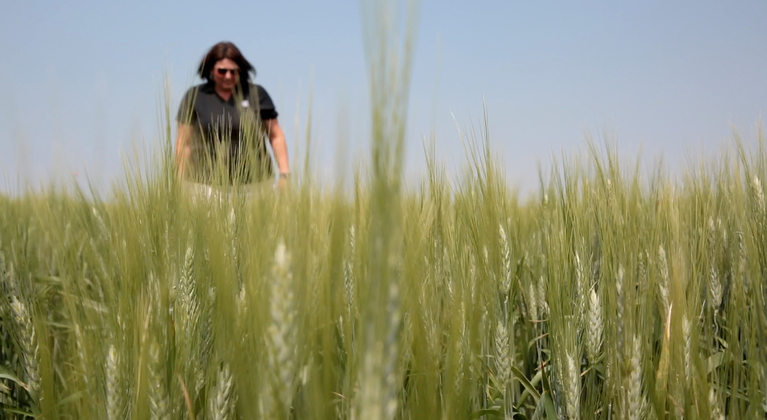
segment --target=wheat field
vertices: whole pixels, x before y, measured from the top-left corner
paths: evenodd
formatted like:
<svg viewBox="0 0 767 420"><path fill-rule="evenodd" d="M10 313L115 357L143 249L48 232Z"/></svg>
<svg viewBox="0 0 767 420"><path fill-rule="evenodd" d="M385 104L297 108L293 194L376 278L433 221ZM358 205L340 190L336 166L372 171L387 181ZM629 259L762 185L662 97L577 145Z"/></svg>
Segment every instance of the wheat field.
<svg viewBox="0 0 767 420"><path fill-rule="evenodd" d="M764 418L767 386L766 329L767 213L762 182L767 172L763 137L754 151L744 148L673 183L660 171L649 177L621 169L613 153L603 157L597 152L559 164L537 198L521 203L490 158L490 150L477 148L472 168L460 182L450 183L441 168L430 159L428 178L407 191L391 179L359 174L354 190L319 193L310 182L297 182L289 192L215 200L190 197L171 176L146 177L105 201L56 190L0 200L0 338L0 402L8 416L34 415L43 418L242 418L395 419L454 418L659 418Z"/></svg>
<svg viewBox="0 0 767 420"><path fill-rule="evenodd" d="M757 419L767 414L767 217L763 183L767 176L767 143L761 133L756 140L735 139L730 151L672 178L661 165L647 174L638 161L621 164L616 151L587 142L584 153L562 157L541 180L538 192L525 200L507 183L504 168L494 160L485 133L466 133L466 172L452 179L430 151L425 161L427 175L419 181L402 179L405 109L397 104L407 101L412 35L389 36L384 23L373 21L367 39L373 118L369 163L356 171L352 188L317 186L308 175L295 177L289 190L242 195L235 188L211 197L194 194L174 177L170 120L154 163L126 172L126 185L103 194L56 186L0 199L0 400L3 418L86 419L684 419Z"/></svg>

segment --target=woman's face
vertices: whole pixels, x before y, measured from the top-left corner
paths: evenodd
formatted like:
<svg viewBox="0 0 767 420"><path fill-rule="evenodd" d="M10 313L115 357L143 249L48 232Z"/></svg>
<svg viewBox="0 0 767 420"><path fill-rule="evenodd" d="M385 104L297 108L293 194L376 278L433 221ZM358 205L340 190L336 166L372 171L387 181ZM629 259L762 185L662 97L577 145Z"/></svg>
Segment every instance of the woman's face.
<svg viewBox="0 0 767 420"><path fill-rule="evenodd" d="M217 88L223 90L234 90L235 86L239 83L239 67L234 61L225 58L216 62L212 70L212 78Z"/></svg>

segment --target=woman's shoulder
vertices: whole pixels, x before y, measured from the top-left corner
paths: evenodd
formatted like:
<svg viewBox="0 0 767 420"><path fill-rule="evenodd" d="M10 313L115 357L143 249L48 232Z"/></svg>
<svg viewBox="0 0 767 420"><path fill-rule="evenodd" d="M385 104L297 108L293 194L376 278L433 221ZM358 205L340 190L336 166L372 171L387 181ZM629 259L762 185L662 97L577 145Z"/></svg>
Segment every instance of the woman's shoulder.
<svg viewBox="0 0 767 420"><path fill-rule="evenodd" d="M265 94L269 95L268 94L266 90L262 85L254 83L249 83L249 88L250 92L256 93L260 95Z"/></svg>
<svg viewBox="0 0 767 420"><path fill-rule="evenodd" d="M196 106L198 98L202 93L204 95L212 93L211 88L208 83L202 83L188 88L182 97L181 102L181 107L192 107Z"/></svg>
<svg viewBox="0 0 767 420"><path fill-rule="evenodd" d="M274 103L272 99L265 89L261 85L253 83L249 83L250 95L251 100L258 104L259 108L261 111L261 117L263 120L275 118L277 117Z"/></svg>
<svg viewBox="0 0 767 420"><path fill-rule="evenodd" d="M205 89L205 83L189 87L182 97L179 105L179 109L177 115L177 120L180 122L186 122L194 120L195 116L195 111L198 101L198 94Z"/></svg>
<svg viewBox="0 0 767 420"><path fill-rule="evenodd" d="M272 106L272 100L269 94L265 88L259 84L249 83L249 89L251 97L258 98L260 103L265 106L265 102Z"/></svg>
<svg viewBox="0 0 767 420"><path fill-rule="evenodd" d="M210 89L210 84L208 83L201 83L196 85L192 86L186 90L185 95L185 96L198 93L199 92L208 92Z"/></svg>

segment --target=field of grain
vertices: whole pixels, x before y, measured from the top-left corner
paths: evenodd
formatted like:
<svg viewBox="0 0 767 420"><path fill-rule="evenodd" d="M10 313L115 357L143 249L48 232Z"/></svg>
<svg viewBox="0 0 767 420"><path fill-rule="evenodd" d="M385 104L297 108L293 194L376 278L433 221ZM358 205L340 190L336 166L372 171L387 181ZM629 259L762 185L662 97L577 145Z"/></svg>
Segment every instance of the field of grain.
<svg viewBox="0 0 767 420"><path fill-rule="evenodd" d="M661 168L644 173L636 161L621 165L615 151L588 143L582 155L566 156L541 178L539 191L524 201L507 183L503 168L494 161L483 131L466 135L466 172L453 180L430 152L426 157L427 176L418 181L402 179L403 143L410 64L409 36L393 37L374 21L368 38L373 122L369 164L356 171L352 188L320 188L307 176L295 176L290 189L244 195L229 190L211 198L192 193L174 177L170 125L165 132L164 147L152 164L128 172L125 186L101 195L57 187L0 199L0 417L59 419L391 419L757 419L767 414L767 214L763 184L767 176L767 143L764 138L734 141L730 152L673 178Z"/></svg>
<svg viewBox="0 0 767 420"><path fill-rule="evenodd" d="M0 400L6 413L34 413L46 418L316 418L320 419L531 418L764 418L766 382L767 215L762 181L767 173L765 141L696 171L674 185L660 172L645 176L621 169L613 154L567 159L541 187L539 198L521 204L486 151L476 147L473 171L453 184L431 159L429 176L416 189L405 191L383 174L358 174L354 192L320 192L309 182L296 182L292 191L220 200L191 199L170 175L139 178L126 190L104 201L55 190L0 200L0 338Z"/></svg>

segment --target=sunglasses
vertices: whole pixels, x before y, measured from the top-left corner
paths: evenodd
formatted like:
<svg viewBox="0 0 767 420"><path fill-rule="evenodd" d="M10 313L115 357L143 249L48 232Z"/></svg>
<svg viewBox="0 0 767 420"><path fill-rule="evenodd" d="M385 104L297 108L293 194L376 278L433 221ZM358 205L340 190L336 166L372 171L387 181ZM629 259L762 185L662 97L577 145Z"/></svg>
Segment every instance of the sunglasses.
<svg viewBox="0 0 767 420"><path fill-rule="evenodd" d="M223 76L227 74L227 72L231 72L233 76L238 75L239 69L218 68L217 67L216 71L218 74Z"/></svg>

